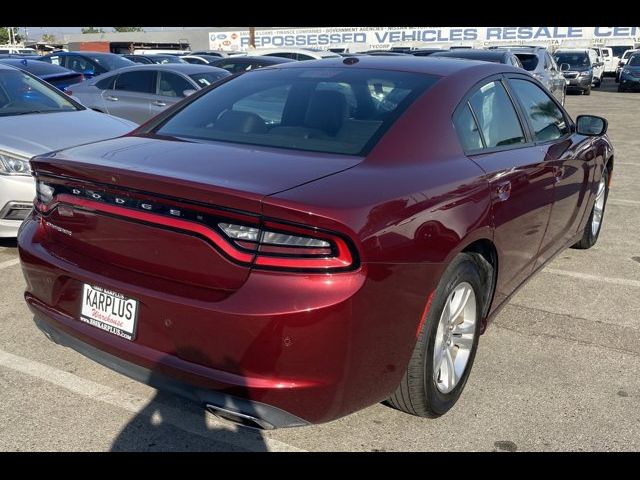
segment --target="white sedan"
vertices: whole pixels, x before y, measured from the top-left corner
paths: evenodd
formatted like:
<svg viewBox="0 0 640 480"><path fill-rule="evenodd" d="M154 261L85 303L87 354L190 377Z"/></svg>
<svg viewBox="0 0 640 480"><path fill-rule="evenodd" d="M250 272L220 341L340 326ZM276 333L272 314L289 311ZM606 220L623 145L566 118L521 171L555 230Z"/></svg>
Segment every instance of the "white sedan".
<svg viewBox="0 0 640 480"><path fill-rule="evenodd" d="M33 156L67 147L120 136L134 129L138 125L127 120L92 111L30 74L6 65L0 65L0 237L15 237L19 226L31 209L35 191L35 183L31 175L29 160Z"/></svg>

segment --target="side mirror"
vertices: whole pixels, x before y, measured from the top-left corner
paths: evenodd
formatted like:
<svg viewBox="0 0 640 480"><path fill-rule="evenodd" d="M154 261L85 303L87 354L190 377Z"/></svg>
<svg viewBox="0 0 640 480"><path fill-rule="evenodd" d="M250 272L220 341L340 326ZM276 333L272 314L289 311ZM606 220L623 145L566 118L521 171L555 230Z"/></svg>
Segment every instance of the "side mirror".
<svg viewBox="0 0 640 480"><path fill-rule="evenodd" d="M195 89L187 89L183 91L183 96L186 97L191 95L197 92L196 91Z"/></svg>
<svg viewBox="0 0 640 480"><path fill-rule="evenodd" d="M608 127L608 123L606 119L602 117L591 115L579 115L576 120L576 132L579 134L589 136L597 136L604 135L606 132Z"/></svg>
<svg viewBox="0 0 640 480"><path fill-rule="evenodd" d="M560 63L560 71L566 71L570 69L570 65L566 63L562 63L561 65Z"/></svg>

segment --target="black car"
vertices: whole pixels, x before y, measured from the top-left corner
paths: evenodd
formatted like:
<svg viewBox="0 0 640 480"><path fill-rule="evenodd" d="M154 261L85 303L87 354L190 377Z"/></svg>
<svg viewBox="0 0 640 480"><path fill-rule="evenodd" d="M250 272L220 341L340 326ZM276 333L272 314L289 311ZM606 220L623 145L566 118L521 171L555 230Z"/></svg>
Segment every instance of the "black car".
<svg viewBox="0 0 640 480"><path fill-rule="evenodd" d="M477 49L457 48L454 50L432 53L430 57L444 57L464 59L484 61L511 65L522 68L522 64L516 55L509 51L505 50L487 50Z"/></svg>
<svg viewBox="0 0 640 480"><path fill-rule="evenodd" d="M267 66L291 62L296 60L287 58L264 56L236 56L232 57L226 57L212 61L207 65L224 69L232 73L242 72Z"/></svg>
<svg viewBox="0 0 640 480"><path fill-rule="evenodd" d="M187 63L179 57L169 54L155 54L151 55L133 54L125 54L121 56L136 63L145 64L156 64L179 63Z"/></svg>
<svg viewBox="0 0 640 480"><path fill-rule="evenodd" d="M628 61L622 69L620 75L618 89L619 92L640 90L640 53L635 53L629 57Z"/></svg>
<svg viewBox="0 0 640 480"><path fill-rule="evenodd" d="M85 79L83 74L65 68L60 66L46 63L38 60L39 57L17 58L1 58L0 63L10 65L32 74L61 90L63 90L70 85L82 82Z"/></svg>

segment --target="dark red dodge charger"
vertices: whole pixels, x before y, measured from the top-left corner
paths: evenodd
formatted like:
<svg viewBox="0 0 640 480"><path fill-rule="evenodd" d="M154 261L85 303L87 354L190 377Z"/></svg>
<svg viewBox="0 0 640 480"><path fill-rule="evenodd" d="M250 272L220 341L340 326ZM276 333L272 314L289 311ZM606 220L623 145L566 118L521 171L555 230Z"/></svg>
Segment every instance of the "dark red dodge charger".
<svg viewBox="0 0 640 480"><path fill-rule="evenodd" d="M576 123L536 79L507 65L465 60L407 57L358 57L283 64L226 79L191 96L125 137L70 148L33 158L31 163L37 182L35 209L19 231L20 258L27 283L25 299L46 336L130 377L189 397L218 415L251 427L274 428L329 421L384 400L402 411L421 416L442 415L455 404L469 376L481 331L507 301L529 278L566 247L590 248L600 232L613 165L613 149L606 135L607 121L597 116L577 116Z"/></svg>

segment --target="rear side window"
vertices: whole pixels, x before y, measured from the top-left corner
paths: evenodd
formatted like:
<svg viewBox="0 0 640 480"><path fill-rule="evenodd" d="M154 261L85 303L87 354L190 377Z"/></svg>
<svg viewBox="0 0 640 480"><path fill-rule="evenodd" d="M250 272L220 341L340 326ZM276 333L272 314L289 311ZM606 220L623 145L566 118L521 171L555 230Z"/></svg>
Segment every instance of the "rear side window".
<svg viewBox="0 0 640 480"><path fill-rule="evenodd" d="M534 140L540 142L551 141L560 138L569 133L569 127L562 112L548 94L535 84L526 80L514 79L510 79L509 82L513 89L514 93L518 98L523 106L526 114L534 130Z"/></svg>
<svg viewBox="0 0 640 480"><path fill-rule="evenodd" d="M119 75L115 84L115 90L116 90L155 94L155 72L150 70L144 71L126 72Z"/></svg>
<svg viewBox="0 0 640 480"><path fill-rule="evenodd" d="M103 79L95 83L94 85L101 90L112 89L114 88L114 84L117 77L117 75L113 75L113 76L106 78Z"/></svg>
<svg viewBox="0 0 640 480"><path fill-rule="evenodd" d="M482 141L478 127L467 102L458 112L454 119L454 124L464 150L469 151L477 150L483 148Z"/></svg>
<svg viewBox="0 0 640 480"><path fill-rule="evenodd" d="M483 86L470 98L469 102L477 119L487 148L492 148L525 143L525 137L513 105L501 82L493 81Z"/></svg>
<svg viewBox="0 0 640 480"><path fill-rule="evenodd" d="M439 77L429 75L405 72L341 68L296 68L292 69L261 69L248 73L209 91L166 120L155 132L162 135L323 152L362 155L369 151L380 137L418 96L436 82Z"/></svg>

